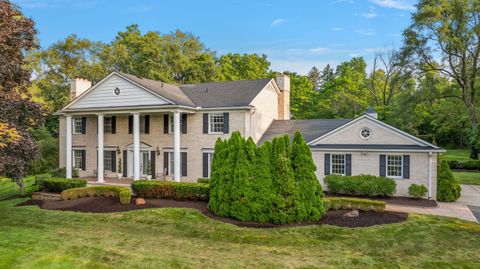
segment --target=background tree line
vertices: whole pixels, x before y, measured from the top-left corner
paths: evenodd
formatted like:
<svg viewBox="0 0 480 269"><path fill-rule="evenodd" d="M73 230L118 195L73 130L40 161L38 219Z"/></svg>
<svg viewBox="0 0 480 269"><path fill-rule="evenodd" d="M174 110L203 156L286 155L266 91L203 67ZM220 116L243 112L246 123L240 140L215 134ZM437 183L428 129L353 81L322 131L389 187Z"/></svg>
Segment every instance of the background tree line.
<svg viewBox="0 0 480 269"><path fill-rule="evenodd" d="M57 165L58 143L56 139L58 130L58 117L51 115L69 102L70 80L75 77L84 77L96 83L109 72L116 70L155 80L179 84L275 77L276 71L283 71L291 76L291 110L293 119L326 118L353 118L362 114L371 106L377 111L381 120L433 143L446 147L471 147L473 158L477 158L480 135L478 124L478 69L480 26L480 13L478 1L441 0L437 1L422 0L417 5L417 9L412 15L412 23L404 32L404 45L398 49L386 49L377 53L370 67L361 56L341 63L334 68L328 65L321 70L313 67L307 76L285 70L271 70L266 55L229 53L221 56L207 47L195 35L178 30L169 33L151 32L142 33L137 25L128 26L125 31L119 32L111 42L105 43L82 38L72 35L45 48L38 48L34 23L31 19L23 17L19 8L11 5L9 1L1 0L2 6L0 21L1 27L0 90L5 102L11 99L20 101L16 109L28 102L31 119L14 119L6 113L0 113L0 136L19 139L29 137L38 143L41 156L30 168L30 172L42 172Z"/></svg>

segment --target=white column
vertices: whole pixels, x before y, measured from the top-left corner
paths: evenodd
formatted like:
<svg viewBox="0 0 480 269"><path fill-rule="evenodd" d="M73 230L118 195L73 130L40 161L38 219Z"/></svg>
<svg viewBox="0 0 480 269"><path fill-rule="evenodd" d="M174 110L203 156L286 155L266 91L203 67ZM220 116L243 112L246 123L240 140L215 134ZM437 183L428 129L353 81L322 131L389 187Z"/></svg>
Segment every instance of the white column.
<svg viewBox="0 0 480 269"><path fill-rule="evenodd" d="M428 177L428 199L431 199L432 197L432 154L433 156L432 152L429 152L429 160Z"/></svg>
<svg viewBox="0 0 480 269"><path fill-rule="evenodd" d="M66 178L72 178L72 116L68 114L65 118L66 122Z"/></svg>
<svg viewBox="0 0 480 269"><path fill-rule="evenodd" d="M139 113L133 113L133 158L134 164L133 168L134 174L134 180L139 180L140 178L140 128L139 123L140 125L140 117Z"/></svg>
<svg viewBox="0 0 480 269"><path fill-rule="evenodd" d="M174 126L174 135L174 181L179 182L180 182L181 171L180 162L180 113L178 112L174 112L173 118Z"/></svg>
<svg viewBox="0 0 480 269"><path fill-rule="evenodd" d="M101 183L102 182L104 182L104 115L102 114L98 114L98 121L97 119L98 127L97 125L98 131L98 135L97 160L97 181Z"/></svg>

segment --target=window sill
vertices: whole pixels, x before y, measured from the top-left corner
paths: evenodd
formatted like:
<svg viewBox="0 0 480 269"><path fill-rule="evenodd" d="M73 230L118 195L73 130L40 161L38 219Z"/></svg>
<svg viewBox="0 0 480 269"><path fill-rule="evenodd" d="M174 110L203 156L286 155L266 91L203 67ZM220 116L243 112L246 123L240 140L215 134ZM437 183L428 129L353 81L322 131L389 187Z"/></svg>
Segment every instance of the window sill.
<svg viewBox="0 0 480 269"><path fill-rule="evenodd" d="M226 133L221 132L210 132L207 134L214 135L222 135Z"/></svg>

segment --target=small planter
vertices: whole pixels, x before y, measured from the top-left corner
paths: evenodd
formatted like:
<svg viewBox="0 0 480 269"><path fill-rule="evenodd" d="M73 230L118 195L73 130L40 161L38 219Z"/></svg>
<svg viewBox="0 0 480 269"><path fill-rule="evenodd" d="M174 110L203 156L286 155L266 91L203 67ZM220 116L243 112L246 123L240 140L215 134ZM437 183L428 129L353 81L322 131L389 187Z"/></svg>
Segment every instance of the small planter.
<svg viewBox="0 0 480 269"><path fill-rule="evenodd" d="M123 174L121 173L117 173L117 179L120 180L122 178Z"/></svg>

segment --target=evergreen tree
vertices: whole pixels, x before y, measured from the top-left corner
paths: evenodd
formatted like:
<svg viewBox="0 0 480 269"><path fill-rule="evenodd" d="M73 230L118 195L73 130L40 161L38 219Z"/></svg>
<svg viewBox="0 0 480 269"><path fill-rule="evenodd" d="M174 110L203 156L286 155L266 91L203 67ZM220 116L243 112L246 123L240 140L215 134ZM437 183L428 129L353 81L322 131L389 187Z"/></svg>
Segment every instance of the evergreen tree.
<svg viewBox="0 0 480 269"><path fill-rule="evenodd" d="M256 149L256 158L253 167L253 175L252 179L254 196L253 200L253 204L251 208L254 221L263 222L269 222L271 218L273 203L276 193L272 185L272 174L270 157L271 153L271 143L268 141Z"/></svg>
<svg viewBox="0 0 480 269"><path fill-rule="evenodd" d="M315 174L316 166L313 160L311 152L302 135L297 131L295 134L292 146L291 161L296 181L299 187L299 191L301 202L299 203L301 207L297 207L297 214L296 221L302 221L306 220L313 221L318 220L325 212L322 201L323 193L322 188Z"/></svg>
<svg viewBox="0 0 480 269"><path fill-rule="evenodd" d="M456 181L448 165L447 161L443 160L440 165L438 170L437 181L437 200L444 202L453 202L460 198L461 192L461 187Z"/></svg>
<svg viewBox="0 0 480 269"><path fill-rule="evenodd" d="M224 183L225 175L225 161L228 154L227 147L228 143L220 138L218 138L215 145L215 151L211 166L210 197L208 206L211 211L216 214L219 214L220 203L220 199L223 195L222 193L225 187Z"/></svg>
<svg viewBox="0 0 480 269"><path fill-rule="evenodd" d="M308 77L313 84L315 90L319 90L320 78L321 75L319 70L314 66L309 72L308 75Z"/></svg>
<svg viewBox="0 0 480 269"><path fill-rule="evenodd" d="M252 216L250 207L252 204L252 199L253 195L252 193L250 175L251 177L251 167L250 162L247 156L246 143L243 139L239 141L237 154L235 166L233 173L232 180L231 184L232 186L230 194L231 205L230 210L230 216L236 219L243 221L247 221L252 220Z"/></svg>

